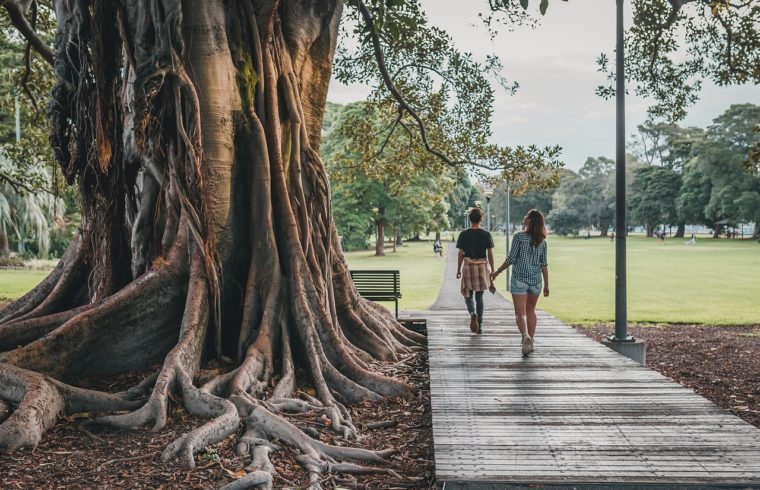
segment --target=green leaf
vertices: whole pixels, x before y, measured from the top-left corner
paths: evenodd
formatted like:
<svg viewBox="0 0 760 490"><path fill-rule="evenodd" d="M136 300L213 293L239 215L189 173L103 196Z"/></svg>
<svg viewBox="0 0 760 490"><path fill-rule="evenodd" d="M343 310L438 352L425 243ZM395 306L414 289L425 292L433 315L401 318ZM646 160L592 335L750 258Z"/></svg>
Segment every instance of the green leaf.
<svg viewBox="0 0 760 490"><path fill-rule="evenodd" d="M401 6L405 3L405 0L386 0L386 6L390 8Z"/></svg>
<svg viewBox="0 0 760 490"><path fill-rule="evenodd" d="M541 0L540 7L539 7L541 15L543 15L545 14L548 7L548 0Z"/></svg>
<svg viewBox="0 0 760 490"><path fill-rule="evenodd" d="M529 0L520 0L520 5L521 3L522 8L527 10L529 4Z"/></svg>

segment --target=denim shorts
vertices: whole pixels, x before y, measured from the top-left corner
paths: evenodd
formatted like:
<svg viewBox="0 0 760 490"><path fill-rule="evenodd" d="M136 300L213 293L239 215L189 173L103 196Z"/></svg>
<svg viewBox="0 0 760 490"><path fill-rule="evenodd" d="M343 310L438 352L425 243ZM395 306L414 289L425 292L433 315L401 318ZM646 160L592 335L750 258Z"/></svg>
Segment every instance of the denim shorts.
<svg viewBox="0 0 760 490"><path fill-rule="evenodd" d="M540 295L542 290L542 281L539 277L538 284L529 284L519 280L512 276L511 281L510 290L511 294L521 295L528 294L535 296Z"/></svg>

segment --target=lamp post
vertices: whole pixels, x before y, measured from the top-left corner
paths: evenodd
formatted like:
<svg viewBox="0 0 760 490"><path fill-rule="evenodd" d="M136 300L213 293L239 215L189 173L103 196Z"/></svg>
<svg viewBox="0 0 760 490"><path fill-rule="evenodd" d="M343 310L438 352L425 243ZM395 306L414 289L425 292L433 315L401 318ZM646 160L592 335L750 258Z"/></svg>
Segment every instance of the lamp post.
<svg viewBox="0 0 760 490"><path fill-rule="evenodd" d="M608 338L611 342L629 342L635 340L627 333L626 234L626 190L625 167L625 86L624 59L624 37L623 12L624 0L616 0L617 8L616 15L617 19L616 46L616 211L616 220L615 255L616 259L615 292L615 335Z"/></svg>
<svg viewBox="0 0 760 490"><path fill-rule="evenodd" d="M487 203L487 228L490 233L491 230L491 221L490 202L493 192L491 189L485 191L485 195Z"/></svg>
<svg viewBox="0 0 760 490"><path fill-rule="evenodd" d="M509 256L510 242L511 220L511 211L510 207L511 195L511 188L509 184L507 184L507 189L506 193L507 201L506 209L507 215L507 220L505 228L506 242L506 256ZM510 291L510 275L508 272L505 276L506 284L506 291Z"/></svg>

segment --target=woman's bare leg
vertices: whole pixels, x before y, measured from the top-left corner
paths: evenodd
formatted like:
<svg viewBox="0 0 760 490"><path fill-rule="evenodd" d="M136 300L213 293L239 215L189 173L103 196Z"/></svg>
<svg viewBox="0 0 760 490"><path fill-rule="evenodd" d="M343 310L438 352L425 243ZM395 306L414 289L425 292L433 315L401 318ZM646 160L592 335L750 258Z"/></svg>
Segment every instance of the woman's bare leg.
<svg viewBox="0 0 760 490"><path fill-rule="evenodd" d="M515 311L517 326L521 334L526 335L528 332L528 326L526 314L526 300L528 297L528 295L522 294L512 294L513 303Z"/></svg>
<svg viewBox="0 0 760 490"><path fill-rule="evenodd" d="M527 330L530 337L533 338L535 335L537 323L537 316L535 311L536 307L539 297L539 295L525 295L526 299L526 304Z"/></svg>

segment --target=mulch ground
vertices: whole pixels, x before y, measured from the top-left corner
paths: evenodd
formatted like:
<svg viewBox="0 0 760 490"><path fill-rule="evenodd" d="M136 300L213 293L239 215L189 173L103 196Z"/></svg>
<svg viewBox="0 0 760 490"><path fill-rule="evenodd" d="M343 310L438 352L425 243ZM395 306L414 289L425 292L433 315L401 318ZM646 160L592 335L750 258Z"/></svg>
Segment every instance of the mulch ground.
<svg viewBox="0 0 760 490"><path fill-rule="evenodd" d="M244 474L249 459L234 454L236 437L230 437L196 456L196 468L189 469L176 463L162 463L159 458L162 450L171 442L199 425L202 421L187 414L178 404L173 404L166 428L155 433L147 429L130 432L97 431L86 428L84 422L94 414L76 414L61 421L47 433L40 444L33 450L26 449L7 454L0 454L0 488L5 489L190 489L216 489ZM390 458L389 473L351 476L341 475L326 475L323 484L324 488L377 489L434 489L435 485L427 353L422 351L395 365L384 367L385 373L408 381L415 389L415 397L411 400L393 399L351 407L353 420L363 437L359 440L344 441L315 417L291 417L290 422L307 429L308 434L327 443L380 450L394 447L398 452ZM270 454L277 471L273 487L283 489L304 488L308 476L287 450ZM79 385L116 392L135 384L145 374L134 374L112 379L80 380ZM375 429L372 423L383 427Z"/></svg>
<svg viewBox="0 0 760 490"><path fill-rule="evenodd" d="M690 325L637 325L628 328L631 334L647 342L647 366L691 389L760 429L760 325L735 327ZM578 328L587 335L600 341L615 330L610 324Z"/></svg>

